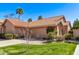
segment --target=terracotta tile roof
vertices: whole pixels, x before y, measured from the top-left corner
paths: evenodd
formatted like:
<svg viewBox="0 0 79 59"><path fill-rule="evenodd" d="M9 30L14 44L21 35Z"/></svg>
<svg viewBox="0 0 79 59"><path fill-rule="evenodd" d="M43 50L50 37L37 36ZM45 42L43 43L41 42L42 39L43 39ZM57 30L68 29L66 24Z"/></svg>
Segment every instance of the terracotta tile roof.
<svg viewBox="0 0 79 59"><path fill-rule="evenodd" d="M15 27L27 27L28 26L27 22L23 22L17 19L7 19L8 21L12 23Z"/></svg>
<svg viewBox="0 0 79 59"><path fill-rule="evenodd" d="M54 16L56 17L43 18L43 19L31 22L27 23L29 22L23 22L17 19L6 19L14 25L14 26L19 27L37 27L50 26L54 26L58 23L57 22L61 20L61 18L64 18L64 16Z"/></svg>
<svg viewBox="0 0 79 59"><path fill-rule="evenodd" d="M62 19L61 18L65 17L63 16L54 16L56 17L52 17L46 18L32 22L29 23L29 27L35 27L48 26L55 26L58 21Z"/></svg>

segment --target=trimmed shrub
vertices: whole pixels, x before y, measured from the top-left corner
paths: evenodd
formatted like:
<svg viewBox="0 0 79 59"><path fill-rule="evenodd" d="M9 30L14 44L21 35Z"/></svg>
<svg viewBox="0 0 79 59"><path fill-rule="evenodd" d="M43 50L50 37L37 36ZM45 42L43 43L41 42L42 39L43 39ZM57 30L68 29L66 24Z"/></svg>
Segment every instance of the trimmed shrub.
<svg viewBox="0 0 79 59"><path fill-rule="evenodd" d="M24 36L20 36L16 34L6 33L0 33L0 38L3 39L13 39L24 38Z"/></svg>
<svg viewBox="0 0 79 59"><path fill-rule="evenodd" d="M5 38L8 39L13 39L13 34L5 34Z"/></svg>
<svg viewBox="0 0 79 59"><path fill-rule="evenodd" d="M68 33L67 32L64 36L65 39L71 39L72 38L72 34Z"/></svg>
<svg viewBox="0 0 79 59"><path fill-rule="evenodd" d="M15 37L17 36L13 34L13 39L17 38Z"/></svg>
<svg viewBox="0 0 79 59"><path fill-rule="evenodd" d="M5 33L0 33L0 37L1 39L5 39Z"/></svg>

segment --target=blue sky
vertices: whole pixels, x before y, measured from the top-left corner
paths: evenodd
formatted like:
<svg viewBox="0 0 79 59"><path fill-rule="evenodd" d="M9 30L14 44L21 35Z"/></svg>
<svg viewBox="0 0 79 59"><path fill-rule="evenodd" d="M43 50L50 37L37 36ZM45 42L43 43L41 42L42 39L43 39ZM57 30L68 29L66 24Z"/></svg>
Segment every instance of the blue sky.
<svg viewBox="0 0 79 59"><path fill-rule="evenodd" d="M13 17L17 17L16 13L16 9L20 7L23 8L24 12L24 13L21 18L23 21L27 21L28 18L32 18L33 20L37 20L37 18L40 14L41 16L42 14L43 18L51 17L55 16L64 15L67 20L72 22L71 23L73 23L73 21L77 18L79 18L79 4L75 3L15 3L17 4L13 3L15 4L11 3L3 3L5 4L1 3L3 4L0 3L0 19L4 19L4 16L11 13L14 13L16 15Z"/></svg>

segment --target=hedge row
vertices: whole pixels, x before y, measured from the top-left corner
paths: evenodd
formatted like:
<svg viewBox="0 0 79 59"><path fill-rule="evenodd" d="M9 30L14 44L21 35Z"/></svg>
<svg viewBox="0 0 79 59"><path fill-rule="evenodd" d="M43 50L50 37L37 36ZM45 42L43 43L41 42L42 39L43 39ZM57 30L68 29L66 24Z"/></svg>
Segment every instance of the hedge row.
<svg viewBox="0 0 79 59"><path fill-rule="evenodd" d="M20 36L9 33L0 33L0 38L5 39L13 39L24 38L24 36Z"/></svg>

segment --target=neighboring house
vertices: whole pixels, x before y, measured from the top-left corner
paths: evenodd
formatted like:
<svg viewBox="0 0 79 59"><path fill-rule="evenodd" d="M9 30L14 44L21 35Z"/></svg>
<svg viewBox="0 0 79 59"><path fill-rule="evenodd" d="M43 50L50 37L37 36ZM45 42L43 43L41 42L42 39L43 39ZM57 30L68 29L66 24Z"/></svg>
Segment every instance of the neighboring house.
<svg viewBox="0 0 79 59"><path fill-rule="evenodd" d="M79 37L79 29L73 29L73 36L75 37Z"/></svg>
<svg viewBox="0 0 79 59"><path fill-rule="evenodd" d="M2 25L4 21L5 20L0 20L0 33L2 33Z"/></svg>
<svg viewBox="0 0 79 59"><path fill-rule="evenodd" d="M15 19L6 19L3 23L2 25L3 29L2 27L2 32L9 33L11 33L21 35L26 36L29 31L27 30L30 30L30 36L36 38L43 38L47 37L47 30L50 26L52 30L56 30L57 31L57 35L62 35L68 32L69 30L70 32L71 27L70 22L66 21L65 17L63 16L57 16L53 17L45 18L35 21L27 23L29 22L23 22L19 20Z"/></svg>

